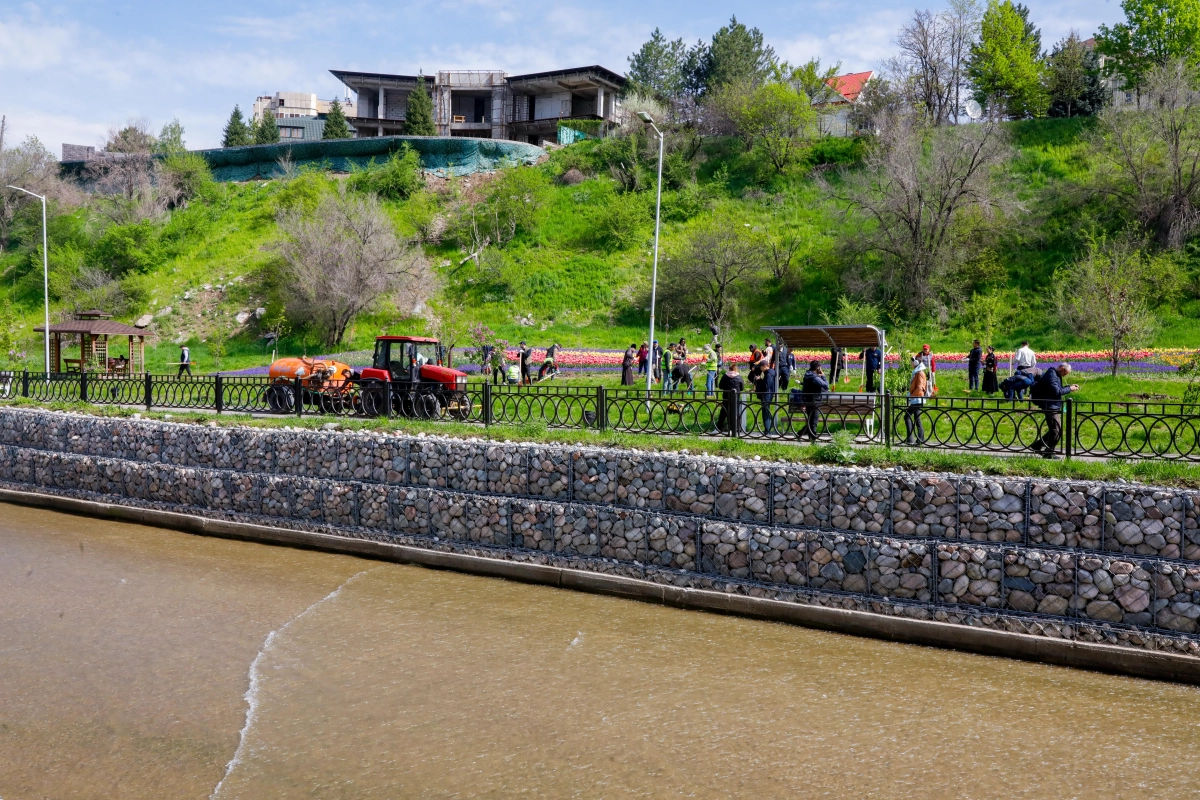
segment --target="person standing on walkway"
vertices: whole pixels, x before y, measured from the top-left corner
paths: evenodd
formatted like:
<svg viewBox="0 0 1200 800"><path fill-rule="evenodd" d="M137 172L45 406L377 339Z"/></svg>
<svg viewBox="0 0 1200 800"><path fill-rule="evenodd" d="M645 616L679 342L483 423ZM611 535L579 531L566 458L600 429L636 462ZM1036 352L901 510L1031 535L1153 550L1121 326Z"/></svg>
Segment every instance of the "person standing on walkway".
<svg viewBox="0 0 1200 800"><path fill-rule="evenodd" d="M980 388L980 372L983 354L979 339L974 339L973 346L968 355L968 391L978 391Z"/></svg>
<svg viewBox="0 0 1200 800"><path fill-rule="evenodd" d="M717 375L721 367L721 343L714 341L714 342L704 345L703 350L705 357L706 380L705 383L705 394L706 398L714 396L716 387Z"/></svg>
<svg viewBox="0 0 1200 800"><path fill-rule="evenodd" d="M913 357L908 398L908 403L905 410L906 444L923 444L925 440L925 434L922 417L923 406L927 401L927 387L928 381L926 365L920 354ZM914 432L916 435L914 442Z"/></svg>
<svg viewBox="0 0 1200 800"><path fill-rule="evenodd" d="M998 364L994 346L988 345L987 352L983 364L983 382L982 391L988 395L992 395L999 391L999 387L997 377L997 372Z"/></svg>
<svg viewBox="0 0 1200 800"><path fill-rule="evenodd" d="M190 348L185 344L181 346L180 361L177 374L177 379L181 377L186 372L189 378L193 377L190 367Z"/></svg>
<svg viewBox="0 0 1200 800"><path fill-rule="evenodd" d="M637 375L645 375L647 367L648 355L649 350L647 342L643 341L640 348L639 347L636 354L637 362Z"/></svg>
<svg viewBox="0 0 1200 800"><path fill-rule="evenodd" d="M759 399L763 434L771 434L775 432L775 411L774 406L775 394L776 368L765 358L758 366L758 377L755 383L755 389Z"/></svg>
<svg viewBox="0 0 1200 800"><path fill-rule="evenodd" d="M823 375L819 361L813 359L809 364L809 368L804 374L801 386L803 408L806 422L803 433L806 433L810 441L815 441L819 433L821 405L825 395L830 391L830 385Z"/></svg>
<svg viewBox="0 0 1200 800"><path fill-rule="evenodd" d="M662 352L659 367L663 382L663 389L668 392L673 390L673 365L675 353L675 345L669 342L667 346Z"/></svg>
<svg viewBox="0 0 1200 800"><path fill-rule="evenodd" d="M638 351L635 344L631 343L629 347L624 353L622 363L622 374L621 385L626 386L631 386L635 384L634 366L638 356Z"/></svg>
<svg viewBox="0 0 1200 800"><path fill-rule="evenodd" d="M786 392L790 382L791 374L796 368L796 363L794 354L788 349L784 349L782 357L777 356L780 390Z"/></svg>
<svg viewBox="0 0 1200 800"><path fill-rule="evenodd" d="M1046 433L1031 445L1031 449L1042 454L1042 458L1051 459L1055 458L1055 450L1062 435L1062 398L1080 388L1077 384L1065 385L1061 381L1071 373L1071 366L1065 362L1052 369L1045 370L1031 388L1031 400L1043 409L1046 425Z"/></svg>
<svg viewBox="0 0 1200 800"><path fill-rule="evenodd" d="M736 364L730 364L728 368L719 381L718 387L722 393L722 402L717 421L717 430L728 433L736 423L739 429L743 427L741 423L741 400L740 395L745 386Z"/></svg>
<svg viewBox="0 0 1200 800"><path fill-rule="evenodd" d="M520 365L521 381L522 384L531 384L532 380L530 368L530 359L532 355L532 348L528 346L524 340L519 343L518 353Z"/></svg>
<svg viewBox="0 0 1200 800"><path fill-rule="evenodd" d="M876 346L865 348L861 356L864 362L866 377L866 391L869 393L876 393L876 380L881 364L880 349Z"/></svg>

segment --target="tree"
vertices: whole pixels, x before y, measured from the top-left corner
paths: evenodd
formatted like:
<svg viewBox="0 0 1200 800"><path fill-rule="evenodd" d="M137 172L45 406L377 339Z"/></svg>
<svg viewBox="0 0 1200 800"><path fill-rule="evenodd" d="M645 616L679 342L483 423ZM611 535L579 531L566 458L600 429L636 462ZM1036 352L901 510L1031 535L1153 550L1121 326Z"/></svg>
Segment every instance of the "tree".
<svg viewBox="0 0 1200 800"><path fill-rule="evenodd" d="M437 131L434 118L432 101L427 91L424 77L419 73L416 87L408 96L406 118L404 130L406 135L415 136L437 136Z"/></svg>
<svg viewBox="0 0 1200 800"><path fill-rule="evenodd" d="M164 210L164 203L156 185L158 167L153 156L154 138L145 129L145 122L138 121L120 130L110 130L105 153L120 153L119 157L98 158L87 163L85 173L95 190L93 204L112 221L120 225L140 223L160 216Z"/></svg>
<svg viewBox="0 0 1200 800"><path fill-rule="evenodd" d="M183 138L184 128L178 118L174 118L171 122L165 124L153 146L154 152L167 155L174 155L184 153L187 149Z"/></svg>
<svg viewBox="0 0 1200 800"><path fill-rule="evenodd" d="M1126 88L1140 90L1150 72L1176 59L1183 59L1194 65L1200 57L1200 0L1123 0L1122 5L1127 21L1111 26L1099 25L1097 40L1097 51L1110 59L1106 69L1108 73L1123 76Z"/></svg>
<svg viewBox="0 0 1200 800"><path fill-rule="evenodd" d="M280 142L280 133L274 112L269 109L264 109L262 114L255 124L253 130L253 143L257 145L266 144L274 144Z"/></svg>
<svg viewBox="0 0 1200 800"><path fill-rule="evenodd" d="M252 131L245 123L239 106L236 104L223 131L222 147L238 147L252 144Z"/></svg>
<svg viewBox="0 0 1200 800"><path fill-rule="evenodd" d="M775 69L775 81L788 85L808 98L817 117L827 115L836 112L835 102L840 96L837 90L835 80L841 69L841 62L836 63L827 67L823 67L819 58L814 58L801 65L793 66L786 62L781 62Z"/></svg>
<svg viewBox="0 0 1200 800"><path fill-rule="evenodd" d="M737 319L740 313L740 297L752 282L761 277L766 259L762 241L754 231L733 218L719 216L697 222L685 234L681 243L664 260L660 267L659 286L662 302L676 308L689 309L692 316L722 329Z"/></svg>
<svg viewBox="0 0 1200 800"><path fill-rule="evenodd" d="M427 316L430 333L436 338L446 350L447 360L446 366L453 367L453 351L458 345L469 337L473 329L470 313L462 303L455 300L444 297L438 300L431 300L427 305Z"/></svg>
<svg viewBox="0 0 1200 800"><path fill-rule="evenodd" d="M884 67L893 91L901 95L905 104L923 115L928 123L935 125L955 124L961 111L962 97L966 82L966 62L979 25L980 13L976 0L952 0L950 8L942 12L919 10L902 26L897 38L898 54L885 62Z"/></svg>
<svg viewBox="0 0 1200 800"><path fill-rule="evenodd" d="M982 20L980 39L971 49L967 72L973 86L975 99L982 105L992 111L1013 119L1044 116L1049 102L1042 81L1043 66L1040 49L1040 32L1028 21L1028 8L1008 0L990 0Z"/></svg>
<svg viewBox="0 0 1200 800"><path fill-rule="evenodd" d="M290 294L287 318L295 320L306 320L327 346L335 347L343 341L346 331L355 318L385 295L429 278L419 249L397 238L392 222L376 197L351 194L343 190L325 194L314 211L307 215L298 207L280 213L278 223L285 240L278 247L286 269L286 280Z"/></svg>
<svg viewBox="0 0 1200 800"><path fill-rule="evenodd" d="M324 140L352 138L343 109L339 101L335 98L326 117L322 135Z"/></svg>
<svg viewBox="0 0 1200 800"><path fill-rule="evenodd" d="M1110 343L1110 362L1113 377L1117 374L1122 351L1146 341L1153 330L1154 317L1150 309L1151 299L1163 292L1163 277L1173 272L1163 258L1146 255L1137 239L1125 237L1110 240L1106 236L1091 237L1084 256L1056 277L1056 283L1062 288L1065 298L1063 305L1069 317L1080 331L1088 331L1104 337Z"/></svg>
<svg viewBox="0 0 1200 800"><path fill-rule="evenodd" d="M1146 76L1141 111L1123 112L1110 107L1100 113L1099 147L1102 158L1097 173L1099 187L1113 196L1123 206L1131 209L1144 229L1160 247L1181 248L1200 223L1200 93L1200 70L1181 59L1153 69Z"/></svg>
<svg viewBox="0 0 1200 800"><path fill-rule="evenodd" d="M756 147L763 152L777 172L782 173L794 162L816 132L816 112L806 95L785 84L771 82L747 91L738 86L726 86L719 90L720 94L730 95L722 103L747 147Z"/></svg>
<svg viewBox="0 0 1200 800"><path fill-rule="evenodd" d="M628 91L652 95L673 101L683 95L685 82L683 68L689 50L682 39L668 41L656 27L650 39L641 46L638 51L628 57L629 69L626 75L630 83Z"/></svg>
<svg viewBox="0 0 1200 800"><path fill-rule="evenodd" d="M765 44L763 34L757 28L749 29L732 16L728 25L724 26L713 35L711 44L701 52L696 48L694 68L706 91L730 84L743 83L757 84L769 77L776 64L775 51Z"/></svg>
<svg viewBox="0 0 1200 800"><path fill-rule="evenodd" d="M863 227L847 232L845 243L852 252L872 253L881 259L883 294L900 299L911 312L925 309L937 293L940 279L965 253L989 216L1002 207L1002 201L991 181L991 171L1011 156L1005 131L996 123L930 129L909 114L885 120L861 171L844 171L841 189L828 184L827 192L843 203ZM969 215L970 225L961 224Z"/></svg>
<svg viewBox="0 0 1200 800"><path fill-rule="evenodd" d="M1099 61L1094 52L1083 44L1073 30L1068 37L1057 43L1047 60L1045 75L1046 81L1046 90L1050 100L1048 114L1052 117L1088 116L1099 112L1103 106L1106 94L1101 81Z"/></svg>
<svg viewBox="0 0 1200 800"><path fill-rule="evenodd" d="M67 188L59 176L59 162L41 143L36 137L29 137L16 147L5 147L4 138L5 120L0 120L0 249L8 246L17 214L22 207L34 205L40 202L30 196L7 187L18 186L41 195L63 199Z"/></svg>

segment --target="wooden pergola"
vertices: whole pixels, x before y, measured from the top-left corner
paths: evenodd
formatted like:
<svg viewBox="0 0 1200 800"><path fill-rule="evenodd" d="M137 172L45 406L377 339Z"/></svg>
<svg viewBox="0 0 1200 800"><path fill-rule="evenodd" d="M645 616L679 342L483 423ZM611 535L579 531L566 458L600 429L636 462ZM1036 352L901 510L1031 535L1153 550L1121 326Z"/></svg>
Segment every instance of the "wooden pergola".
<svg viewBox="0 0 1200 800"><path fill-rule="evenodd" d="M766 326L761 329L773 334L777 353L782 343L789 350L806 350L840 348L859 348L878 347L880 354L880 378L877 393L883 392L887 344L885 331L871 325L808 325L806 326Z"/></svg>
<svg viewBox="0 0 1200 800"><path fill-rule="evenodd" d="M50 365L53 373L72 371L127 375L142 374L145 368L145 330L113 321L111 315L97 310L75 313L75 319L50 326ZM110 336L126 336L128 341L128 354L124 363L120 364L120 357L110 352L109 341ZM76 359L62 359L63 345L73 345L77 340L80 347L80 357ZM35 332L45 332L45 326L35 328Z"/></svg>

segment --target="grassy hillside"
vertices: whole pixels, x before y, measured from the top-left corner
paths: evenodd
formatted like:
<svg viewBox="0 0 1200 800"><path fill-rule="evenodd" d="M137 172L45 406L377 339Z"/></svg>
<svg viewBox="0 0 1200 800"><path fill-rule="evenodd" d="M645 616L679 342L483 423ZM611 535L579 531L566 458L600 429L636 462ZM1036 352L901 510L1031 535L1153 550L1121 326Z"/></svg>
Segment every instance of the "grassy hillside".
<svg viewBox="0 0 1200 800"><path fill-rule="evenodd" d="M471 209L484 210L496 201L495 175L434 182L409 199L385 201L400 232L432 231L422 246L441 279L440 297L506 339L543 345L555 340L568 347L615 348L645 339L654 196L651 184L627 192L605 163L616 143L587 141L556 152L542 166L524 167L539 199L535 210L505 245L488 247L478 261L467 259L462 227ZM131 225L113 225L91 202L51 215L50 248L55 313L67 312L80 298L76 277L83 266L99 266L118 277L126 322L155 313L150 367L158 370L177 358L177 341L188 341L201 369L213 369L210 342L230 336L222 370L265 363L270 356L254 318L239 326L234 315L277 303L259 279L276 259L276 211L333 189L344 176L309 172L291 180L208 185L190 203L158 220ZM775 176L734 140L706 141L690 165L668 164L669 189L664 192L662 242L665 258L692 227L717 218L769 234L799 236L800 287L778 288L768 279L750 287L733 345L741 349L763 324L818 322L835 307L856 267L841 248L851 225L819 185L820 174L836 183L839 164L855 168L863 143L844 140L821 141L801 168ZM1016 155L998 180L1008 183L1020 205L987 255L1003 304L994 344L1005 349L1028 337L1040 351L1100 346L1076 335L1058 321L1049 302L1055 270L1076 257L1085 226L1099 220L1119 224L1119 209L1085 188L1092 174L1085 120L1039 120L1010 124ZM0 261L0 303L7 303L33 365L41 352L30 331L41 315L40 219L27 206ZM966 350L972 333L959 308L910 318L892 309L886 325L909 339L929 341L939 350ZM377 333L425 332L429 323L418 313L386 300L358 319L340 350L367 349ZM1190 272L1185 300L1159 310L1155 346L1200 347L1200 304ZM658 326L664 337L683 333L700 338L702 328L688 308L659 307ZM316 353L326 349L296 321L279 348L283 354Z"/></svg>

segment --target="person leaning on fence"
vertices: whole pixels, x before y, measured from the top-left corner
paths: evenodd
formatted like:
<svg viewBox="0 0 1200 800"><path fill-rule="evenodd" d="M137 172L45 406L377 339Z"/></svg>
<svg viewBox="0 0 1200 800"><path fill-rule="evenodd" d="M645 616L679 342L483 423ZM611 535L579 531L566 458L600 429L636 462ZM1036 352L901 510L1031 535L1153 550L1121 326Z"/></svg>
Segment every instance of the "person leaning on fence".
<svg viewBox="0 0 1200 800"><path fill-rule="evenodd" d="M190 367L190 348L186 345L181 345L180 361L177 374L177 378L181 377L186 372L189 377L192 377L192 373Z"/></svg>
<svg viewBox="0 0 1200 800"><path fill-rule="evenodd" d="M1043 458L1051 459L1055 457L1055 450L1062 435L1062 398L1080 388L1077 384L1064 385L1061 380L1071 373L1071 366L1067 363L1061 363L1056 368L1045 370L1031 388L1031 401L1041 407L1044 414L1047 432L1031 445L1031 449L1042 454Z"/></svg>
<svg viewBox="0 0 1200 800"><path fill-rule="evenodd" d="M973 346L968 355L968 391L978 391L980 388L980 372L983 353L979 339L973 340Z"/></svg>
<svg viewBox="0 0 1200 800"><path fill-rule="evenodd" d="M722 431L729 431L735 420L741 428L741 406L740 393L744 391L745 385L736 364L730 364L720 380L718 386L722 393L722 402L717 421L717 430Z"/></svg>
<svg viewBox="0 0 1200 800"><path fill-rule="evenodd" d="M811 360L808 368L803 377L801 386L802 398L802 406L805 417L804 433L808 435L809 441L815 441L819 433L820 421L820 410L824 397L830 390L829 382L825 378L818 360Z"/></svg>
<svg viewBox="0 0 1200 800"><path fill-rule="evenodd" d="M634 366L638 352L635 344L631 343L629 347L624 353L622 361L622 374L621 385L626 386L631 386L635 384Z"/></svg>
<svg viewBox="0 0 1200 800"><path fill-rule="evenodd" d="M983 363L983 380L982 391L986 394L991 395L996 393L999 389L997 378L997 372L998 364L994 346L989 345Z"/></svg>
<svg viewBox="0 0 1200 800"><path fill-rule="evenodd" d="M928 371L925 363L920 354L912 358L912 370L909 387L908 400L905 411L906 444L923 444L925 440L925 434L922 417L923 407L927 401L928 381ZM916 437L914 442L914 432Z"/></svg>

